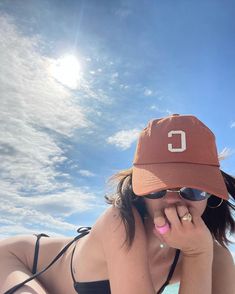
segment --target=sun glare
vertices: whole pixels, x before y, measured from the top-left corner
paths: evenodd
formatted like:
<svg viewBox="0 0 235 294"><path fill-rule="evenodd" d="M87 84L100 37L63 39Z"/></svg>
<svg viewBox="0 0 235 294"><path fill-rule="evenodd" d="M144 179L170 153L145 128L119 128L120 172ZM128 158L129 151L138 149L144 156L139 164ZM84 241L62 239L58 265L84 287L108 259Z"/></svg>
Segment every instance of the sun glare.
<svg viewBox="0 0 235 294"><path fill-rule="evenodd" d="M77 58L73 55L66 55L52 62L50 69L52 76L58 81L62 84L72 89L76 89L78 87L81 76L81 67L79 62Z"/></svg>

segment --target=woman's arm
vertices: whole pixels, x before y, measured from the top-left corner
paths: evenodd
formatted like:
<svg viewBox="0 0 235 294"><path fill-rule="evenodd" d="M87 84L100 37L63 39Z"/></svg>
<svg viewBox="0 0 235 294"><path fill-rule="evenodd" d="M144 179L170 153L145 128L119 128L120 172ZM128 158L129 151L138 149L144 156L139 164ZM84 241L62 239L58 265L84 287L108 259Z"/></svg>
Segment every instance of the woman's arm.
<svg viewBox="0 0 235 294"><path fill-rule="evenodd" d="M182 269L181 276L180 287L179 294L189 294L208 293L206 294L212 293L212 269L213 253L207 252L209 253L203 253L192 255L183 255L182 262ZM219 293L224 293L223 291Z"/></svg>
<svg viewBox="0 0 235 294"><path fill-rule="evenodd" d="M189 293L195 294L199 293L226 294L230 294L235 293L235 268L232 256L230 252L225 248L215 242L214 243L214 247L213 262L209 253L196 256L183 256L182 275L180 287L180 294Z"/></svg>
<svg viewBox="0 0 235 294"><path fill-rule="evenodd" d="M212 294L221 294L219 293L228 294L235 293L235 267L233 259L231 253L227 249L216 243L214 245L214 255L212 273Z"/></svg>
<svg viewBox="0 0 235 294"><path fill-rule="evenodd" d="M173 206L165 208L165 214L170 225L170 229L162 234L161 236L168 245L175 248L179 248L181 250L182 258L182 264L180 280L180 294L197 294L201 293L206 294L213 294L212 289L212 275L213 253L213 239L211 234L201 217L199 211L192 207L188 208L182 204L175 207ZM192 214L192 221L183 220L182 218L188 211ZM156 215L154 220L157 225L160 219L160 215Z"/></svg>
<svg viewBox="0 0 235 294"><path fill-rule="evenodd" d="M12 287L28 278L32 276L32 274L27 267L22 261L19 257L20 255L18 251L22 249L22 244L19 240L19 246L17 246L17 239L9 238L10 239L0 241L0 262L1 260L0 267L0 293L4 293ZM18 289L14 294L49 294L47 290L35 279ZM24 249L27 251L27 248Z"/></svg>

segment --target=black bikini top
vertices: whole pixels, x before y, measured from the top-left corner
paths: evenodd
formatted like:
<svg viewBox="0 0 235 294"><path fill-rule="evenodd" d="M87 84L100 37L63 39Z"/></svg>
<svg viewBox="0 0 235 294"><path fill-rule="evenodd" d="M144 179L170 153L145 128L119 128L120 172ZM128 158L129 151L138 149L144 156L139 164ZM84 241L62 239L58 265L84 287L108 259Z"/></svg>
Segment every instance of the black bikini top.
<svg viewBox="0 0 235 294"><path fill-rule="evenodd" d="M41 234L37 235L37 239L35 247L35 251L32 271L33 275L31 277L7 290L4 294L13 294L17 290L30 281L37 277L43 273L55 263L66 251L69 247L79 239L83 237L89 233L92 227L80 227L77 231L79 234L63 248L51 262L50 264L46 266L43 270L37 273L37 267L39 248L39 241L42 236L49 237L49 236L45 234ZM71 272L74 283L74 287L76 291L80 294L111 294L110 285L109 280L96 281L92 282L77 282L74 277L72 269L72 263L74 252L76 247L75 245L72 252L71 261ZM174 260L170 268L166 281L157 293L158 294L162 293L165 288L169 283L171 279L178 261L180 253L180 251L178 248L175 255Z"/></svg>

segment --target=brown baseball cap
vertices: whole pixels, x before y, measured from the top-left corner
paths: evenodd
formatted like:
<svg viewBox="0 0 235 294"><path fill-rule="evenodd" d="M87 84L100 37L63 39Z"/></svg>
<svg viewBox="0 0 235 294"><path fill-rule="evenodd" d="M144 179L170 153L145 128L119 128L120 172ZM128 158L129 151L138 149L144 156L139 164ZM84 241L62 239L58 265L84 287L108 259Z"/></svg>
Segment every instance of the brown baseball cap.
<svg viewBox="0 0 235 294"><path fill-rule="evenodd" d="M140 196L166 189L170 189L178 187L189 187L199 189L217 196L224 199L228 199L228 192L219 167L220 167L214 134L209 128L202 123L199 119L192 115L184 115L174 114L167 117L153 120L148 123L147 127L142 130L137 146L133 164L132 184L134 193Z"/></svg>

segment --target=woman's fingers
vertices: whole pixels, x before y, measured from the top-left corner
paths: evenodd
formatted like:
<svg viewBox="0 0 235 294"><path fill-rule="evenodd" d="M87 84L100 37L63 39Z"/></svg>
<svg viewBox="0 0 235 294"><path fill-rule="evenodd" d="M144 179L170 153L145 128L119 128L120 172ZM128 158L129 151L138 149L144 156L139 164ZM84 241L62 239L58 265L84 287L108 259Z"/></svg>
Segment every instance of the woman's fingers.
<svg viewBox="0 0 235 294"><path fill-rule="evenodd" d="M159 212L159 214L155 215L154 222L157 227L161 227L165 225L166 223L166 218L164 217L163 213Z"/></svg>
<svg viewBox="0 0 235 294"><path fill-rule="evenodd" d="M180 205L176 207L177 211L181 224L181 225L186 226L191 226L193 224L193 220L194 216L191 211L192 210L189 210L186 206Z"/></svg>
<svg viewBox="0 0 235 294"><path fill-rule="evenodd" d="M158 213L155 219L155 226L156 230L162 239L171 247L178 248L184 252L189 253L196 252L201 252L207 250L211 245L211 235L208 229L201 218L200 214L195 208L191 207L187 207L183 205L178 205L165 208L164 212ZM163 227L158 228L159 225L163 225ZM165 226L169 224L169 227Z"/></svg>
<svg viewBox="0 0 235 294"><path fill-rule="evenodd" d="M189 211L187 207L182 205L179 205L176 207L178 215L180 219L188 213Z"/></svg>
<svg viewBox="0 0 235 294"><path fill-rule="evenodd" d="M165 214L171 225L171 227L178 227L180 224L179 218L176 210L176 207L173 206L165 208L164 213L165 211Z"/></svg>
<svg viewBox="0 0 235 294"><path fill-rule="evenodd" d="M161 242L165 242L163 235L164 235L170 230L170 226L166 218L162 212L160 211L159 211L155 214L154 219L154 223L155 227L154 232L160 240Z"/></svg>
<svg viewBox="0 0 235 294"><path fill-rule="evenodd" d="M180 205L178 206L174 206L166 208L165 211L166 216L170 223L173 230L176 229L178 230L182 228L182 226L187 225L192 225L192 223L188 220L183 220L182 218L188 214L189 212L188 208L186 206Z"/></svg>
<svg viewBox="0 0 235 294"><path fill-rule="evenodd" d="M188 227L192 226L192 223L186 220L184 221L180 219L188 213L189 213L189 211L187 207L182 205L178 206L171 206L164 209L164 211L157 211L154 218L155 230L156 235L158 236L160 240L166 242L169 246L176 244L175 241L178 243L178 242L182 242L186 232L185 229Z"/></svg>
<svg viewBox="0 0 235 294"><path fill-rule="evenodd" d="M192 223L197 226L204 226L205 224L199 213L194 207L190 207L189 211L192 216Z"/></svg>
<svg viewBox="0 0 235 294"><path fill-rule="evenodd" d="M185 215L190 212L186 206L182 206L174 207L176 206L172 206L164 209L164 212L160 211L156 212L154 219L155 227L157 231L161 234L163 234L167 233L170 229L170 228L174 229L176 228L180 229L182 226L182 222L187 222L180 219Z"/></svg>

